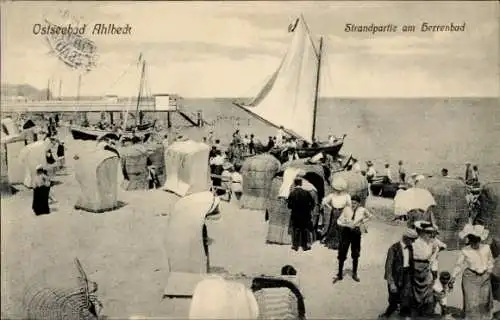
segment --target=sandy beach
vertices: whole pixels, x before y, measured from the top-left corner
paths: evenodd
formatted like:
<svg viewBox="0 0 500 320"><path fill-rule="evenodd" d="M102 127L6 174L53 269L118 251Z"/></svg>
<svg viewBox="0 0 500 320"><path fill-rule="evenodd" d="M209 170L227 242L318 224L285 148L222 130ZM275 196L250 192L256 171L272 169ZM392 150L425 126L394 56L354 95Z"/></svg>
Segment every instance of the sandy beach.
<svg viewBox="0 0 500 320"><path fill-rule="evenodd" d="M100 214L95 214L73 209L80 188L71 171L74 164L73 155L92 147L93 142L75 142L68 138L66 142L68 149L66 174L54 177L60 183L53 188L58 202L52 206L53 212L46 216L35 216L31 210L32 191L21 188L16 195L2 198L1 204L2 242L2 318L21 318L25 316L21 305L23 289L28 280L38 272L47 268L60 268L71 264L75 256L80 259L90 279L99 284L98 296L104 305L103 314L110 318L127 318L135 316L150 318L187 318L190 299L161 299L167 278L166 263L164 251L164 236L167 229L168 213L178 197L160 190L148 191L118 191L119 197L127 205L117 210ZM386 223L386 217L380 213L391 205L390 201L371 198L366 206L373 209L376 217L369 225L369 232L363 237L360 264L360 283L354 282L348 274L342 282L331 284L337 268L336 251L329 250L316 243L311 251L295 253L287 246L269 245L265 243L267 228L263 211L240 210L236 203L221 202L222 219L207 223L209 235L213 242L210 247L210 258L213 269L223 269L231 273L260 274L278 274L282 265L291 264L297 268L306 304L307 316L312 319L373 319L386 308L387 291L383 273L386 252L391 244L399 240L403 227ZM456 252L445 252L440 255L440 266L442 270L451 270L456 257ZM449 298L449 304L454 307L461 308L461 297L460 282ZM351 268L349 259L346 264L347 274Z"/></svg>

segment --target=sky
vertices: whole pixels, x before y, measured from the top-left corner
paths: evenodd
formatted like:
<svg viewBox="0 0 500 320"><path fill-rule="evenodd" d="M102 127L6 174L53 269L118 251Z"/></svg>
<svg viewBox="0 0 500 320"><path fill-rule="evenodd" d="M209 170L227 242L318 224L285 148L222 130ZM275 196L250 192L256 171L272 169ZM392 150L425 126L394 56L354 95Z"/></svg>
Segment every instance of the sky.
<svg viewBox="0 0 500 320"><path fill-rule="evenodd" d="M250 97L256 94L278 66L290 43L291 33L287 32L288 25L302 13L312 34L324 37L326 54L322 75L321 95L332 97L439 97L500 96L499 45L500 6L497 1L474 2L433 1L427 2L324 1L316 2L297 1L205 2L1 2L1 83L30 84L38 88L46 88L50 78L56 95L62 81L62 96L76 96L79 71L69 69L49 49L42 36L33 34L33 25L47 18L53 21L63 21L60 13L65 11L91 26L95 23L122 25L129 24L132 28L131 35L85 35L97 45L99 55L97 67L82 76L81 95L113 94L131 96L138 92L140 72L135 62L141 51L147 62L147 88L150 93L176 93L185 97ZM343 31L347 22L359 25L380 24L415 24L418 30L413 33L351 33ZM466 23L465 32L419 32L421 22L433 24Z"/></svg>

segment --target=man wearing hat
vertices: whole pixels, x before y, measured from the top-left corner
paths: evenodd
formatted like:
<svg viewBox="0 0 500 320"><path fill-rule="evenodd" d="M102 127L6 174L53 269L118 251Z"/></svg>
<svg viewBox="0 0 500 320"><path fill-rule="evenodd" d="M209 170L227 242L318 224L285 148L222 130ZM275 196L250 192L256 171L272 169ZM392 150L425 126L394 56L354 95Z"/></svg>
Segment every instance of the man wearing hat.
<svg viewBox="0 0 500 320"><path fill-rule="evenodd" d="M379 318L389 318L399 307L401 316L405 317L409 317L411 312L412 283L411 276L413 265L413 243L418 236L415 230L407 228L404 233L401 241L396 242L389 248L386 259L384 279L387 281L389 294L389 304L384 313L379 316Z"/></svg>

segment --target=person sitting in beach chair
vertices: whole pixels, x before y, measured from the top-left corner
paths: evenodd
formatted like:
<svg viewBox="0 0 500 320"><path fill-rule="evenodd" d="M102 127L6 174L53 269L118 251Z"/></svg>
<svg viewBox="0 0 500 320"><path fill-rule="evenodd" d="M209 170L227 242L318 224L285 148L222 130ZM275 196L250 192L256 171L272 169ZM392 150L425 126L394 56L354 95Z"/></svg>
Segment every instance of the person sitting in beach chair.
<svg viewBox="0 0 500 320"><path fill-rule="evenodd" d="M231 163L226 162L223 166L223 171L221 175L221 192L219 193L224 193L221 195L226 195L227 197L226 199L229 203L231 200L231 195L232 197L231 190L231 183L233 167Z"/></svg>
<svg viewBox="0 0 500 320"><path fill-rule="evenodd" d="M259 315L258 319L285 319L304 320L306 311L303 296L298 285L296 269L290 265L286 265L281 268L281 277L271 277L267 276L257 277L253 279L251 288L256 299L259 309Z"/></svg>
<svg viewBox="0 0 500 320"><path fill-rule="evenodd" d="M156 166L154 165L153 164L150 159L147 159L148 177L149 190L150 189L156 189L160 187L160 184L156 170Z"/></svg>
<svg viewBox="0 0 500 320"><path fill-rule="evenodd" d="M234 171L232 172L231 181L231 190L232 194L234 194L237 200L241 200L240 199L242 195L242 185L243 179L241 173L240 174L241 168L241 164L235 164L234 167Z"/></svg>

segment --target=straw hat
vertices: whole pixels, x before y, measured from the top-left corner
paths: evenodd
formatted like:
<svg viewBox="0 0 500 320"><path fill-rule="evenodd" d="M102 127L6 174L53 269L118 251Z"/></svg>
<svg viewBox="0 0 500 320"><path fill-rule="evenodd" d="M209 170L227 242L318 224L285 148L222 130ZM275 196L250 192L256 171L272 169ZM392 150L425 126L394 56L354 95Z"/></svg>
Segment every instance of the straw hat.
<svg viewBox="0 0 500 320"><path fill-rule="evenodd" d="M427 221L421 220L420 221L416 221L414 224L416 228L416 229L427 232L435 232L437 231L436 227L434 227L432 223Z"/></svg>
<svg viewBox="0 0 500 320"><path fill-rule="evenodd" d="M40 164L38 165L37 165L35 169L37 170L35 171L40 171L44 170L44 166Z"/></svg>
<svg viewBox="0 0 500 320"><path fill-rule="evenodd" d="M418 236L417 232L414 230L410 228L406 228L403 234L403 237L406 237L412 239L416 239Z"/></svg>
<svg viewBox="0 0 500 320"><path fill-rule="evenodd" d="M461 232L459 232L459 238L462 239L466 238L468 235L472 235L478 237L482 240L484 240L488 237L489 233L489 229L488 231L484 226L480 225L473 225L469 223L467 224L466 224Z"/></svg>
<svg viewBox="0 0 500 320"><path fill-rule="evenodd" d="M339 177L335 177L333 180L332 184L332 188L337 191L345 191L347 188L347 183L343 178Z"/></svg>

